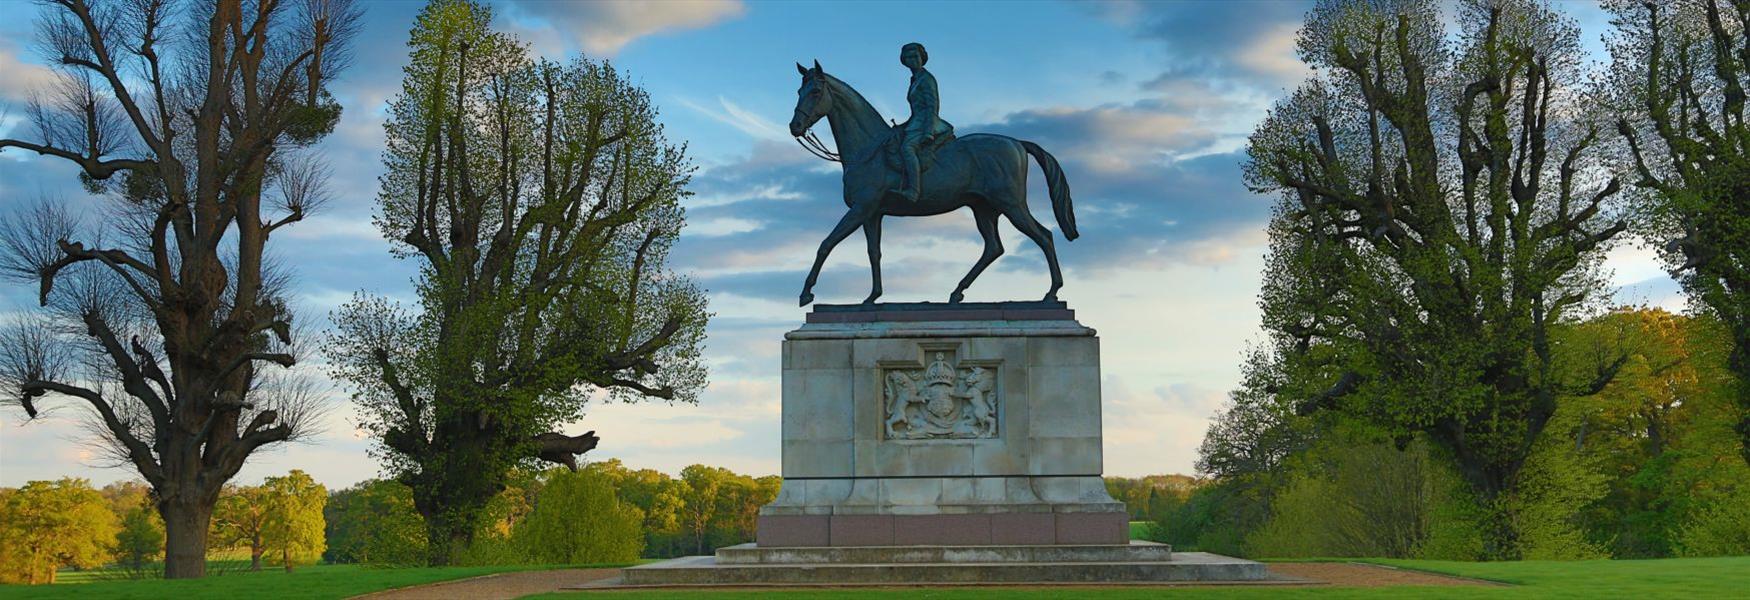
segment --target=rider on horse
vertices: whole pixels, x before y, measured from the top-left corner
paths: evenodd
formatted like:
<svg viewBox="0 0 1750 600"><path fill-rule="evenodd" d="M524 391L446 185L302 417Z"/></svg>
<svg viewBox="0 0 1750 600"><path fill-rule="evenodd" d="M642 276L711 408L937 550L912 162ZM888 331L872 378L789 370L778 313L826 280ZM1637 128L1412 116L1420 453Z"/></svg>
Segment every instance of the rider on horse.
<svg viewBox="0 0 1750 600"><path fill-rule="evenodd" d="M911 111L911 118L901 125L903 133L900 146L903 179L901 188L894 192L910 201L917 202L921 191L919 149L926 144L952 133L953 127L939 117L940 102L935 77L923 67L927 61L927 53L923 45L914 42L903 45L900 59L902 64L911 69L912 73L907 98Z"/></svg>

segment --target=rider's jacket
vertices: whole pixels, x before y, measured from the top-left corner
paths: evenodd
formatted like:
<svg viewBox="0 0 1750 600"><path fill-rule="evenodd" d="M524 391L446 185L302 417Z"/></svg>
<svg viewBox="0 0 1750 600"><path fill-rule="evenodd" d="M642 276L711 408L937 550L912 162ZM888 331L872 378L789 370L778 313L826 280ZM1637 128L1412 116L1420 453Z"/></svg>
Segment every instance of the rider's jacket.
<svg viewBox="0 0 1750 600"><path fill-rule="evenodd" d="M935 78L926 69L918 68L913 73L907 95L907 99L911 109L911 118L901 126L909 134L921 134L925 138L938 137L950 133L953 129L949 123L939 117L940 102Z"/></svg>

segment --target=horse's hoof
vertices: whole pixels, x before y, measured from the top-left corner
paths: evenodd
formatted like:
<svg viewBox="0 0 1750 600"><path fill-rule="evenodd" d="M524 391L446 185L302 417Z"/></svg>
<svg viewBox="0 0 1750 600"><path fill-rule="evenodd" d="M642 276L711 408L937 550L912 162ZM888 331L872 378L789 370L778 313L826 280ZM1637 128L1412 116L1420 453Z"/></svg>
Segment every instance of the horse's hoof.
<svg viewBox="0 0 1750 600"><path fill-rule="evenodd" d="M862 304L869 305L874 304L881 294L872 294L863 300Z"/></svg>
<svg viewBox="0 0 1750 600"><path fill-rule="evenodd" d="M957 304L962 302L964 298L964 293L957 291L952 293L949 299L949 304Z"/></svg>
<svg viewBox="0 0 1750 600"><path fill-rule="evenodd" d="M813 302L814 298L813 293L805 292L799 296L799 306L806 306Z"/></svg>
<svg viewBox="0 0 1750 600"><path fill-rule="evenodd" d="M1058 301L1057 295L1056 291L1052 291L1045 295L1041 302L1054 302Z"/></svg>

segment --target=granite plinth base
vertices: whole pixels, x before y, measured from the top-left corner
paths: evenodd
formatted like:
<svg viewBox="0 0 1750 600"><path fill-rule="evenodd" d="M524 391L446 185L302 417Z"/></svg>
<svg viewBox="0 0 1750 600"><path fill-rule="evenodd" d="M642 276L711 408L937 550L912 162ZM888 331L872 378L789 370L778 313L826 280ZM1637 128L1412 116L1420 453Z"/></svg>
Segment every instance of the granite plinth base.
<svg viewBox="0 0 1750 600"><path fill-rule="evenodd" d="M1052 512L1048 510L1039 512L1011 512L907 515L899 514L765 515L759 516L757 538L764 547L906 546L912 545L975 546L997 544L1038 544L1049 545L1124 544L1128 539L1128 512Z"/></svg>
<svg viewBox="0 0 1750 600"><path fill-rule="evenodd" d="M778 548L743 545L720 549L716 556L686 557L622 570L623 585L870 585L1054 583L1264 583L1280 581L1262 563L1206 553L1172 553L1168 547L1146 541L1117 545L1076 546L888 547L852 548Z"/></svg>
<svg viewBox="0 0 1750 600"><path fill-rule="evenodd" d="M1160 562L1172 561L1171 545L1142 541L1130 541L1121 544L1071 545L1011 545L943 546L916 545L852 547L764 547L754 543L746 543L719 549L716 554L716 564L923 564L948 563Z"/></svg>

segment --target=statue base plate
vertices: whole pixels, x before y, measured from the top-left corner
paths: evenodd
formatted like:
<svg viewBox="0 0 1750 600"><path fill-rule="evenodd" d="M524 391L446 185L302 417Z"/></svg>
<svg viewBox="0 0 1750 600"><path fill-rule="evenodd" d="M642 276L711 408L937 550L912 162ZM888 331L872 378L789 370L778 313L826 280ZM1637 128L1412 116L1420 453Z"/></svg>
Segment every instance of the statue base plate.
<svg viewBox="0 0 1750 600"><path fill-rule="evenodd" d="M853 304L816 304L805 319L805 323L855 323L953 321L1012 321L1075 320L1074 312L1062 301L1011 301L1007 302L977 302L945 303L923 302Z"/></svg>

